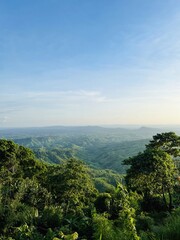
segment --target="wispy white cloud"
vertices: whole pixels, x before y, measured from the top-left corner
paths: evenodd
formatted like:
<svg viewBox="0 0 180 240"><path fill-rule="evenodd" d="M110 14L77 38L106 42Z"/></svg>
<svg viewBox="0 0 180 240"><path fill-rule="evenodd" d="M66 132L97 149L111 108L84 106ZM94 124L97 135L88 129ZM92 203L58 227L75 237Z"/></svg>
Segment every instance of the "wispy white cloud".
<svg viewBox="0 0 180 240"><path fill-rule="evenodd" d="M28 108L35 109L48 108L46 109L52 108L56 108L59 106L63 106L87 104L94 104L106 102L110 100L104 96L103 96L101 92L97 91L87 91L83 90L75 91L70 90L68 91L45 91L23 92L18 94L16 93L6 94L2 94L0 101L1 111L0 109L0 114L9 113L16 111L21 111Z"/></svg>
<svg viewBox="0 0 180 240"><path fill-rule="evenodd" d="M53 103L60 104L77 103L82 101L91 102L100 102L104 100L105 102L106 98L106 97L102 95L102 93L98 91L93 91L79 90L77 91L70 90L66 91L55 91L29 92L22 94L26 96L27 100L36 103L40 102L41 103L50 103L55 102Z"/></svg>
<svg viewBox="0 0 180 240"><path fill-rule="evenodd" d="M0 123L1 127L5 125L7 122L8 124L8 117L6 116L0 116Z"/></svg>
<svg viewBox="0 0 180 240"><path fill-rule="evenodd" d="M138 64L145 67L151 67L154 69L161 69L165 67L171 67L175 64L179 63L180 59L180 19L179 15L176 15L171 18L164 19L159 24L158 22L153 25L149 26L144 24L140 32L144 32L144 34L141 34L141 37L137 39L136 38L131 40L131 44L133 45L136 50L135 58Z"/></svg>

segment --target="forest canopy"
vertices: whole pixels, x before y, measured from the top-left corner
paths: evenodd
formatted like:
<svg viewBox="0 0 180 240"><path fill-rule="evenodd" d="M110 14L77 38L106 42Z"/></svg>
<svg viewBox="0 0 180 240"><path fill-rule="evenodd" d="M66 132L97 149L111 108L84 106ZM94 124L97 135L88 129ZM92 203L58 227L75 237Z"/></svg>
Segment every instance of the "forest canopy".
<svg viewBox="0 0 180 240"><path fill-rule="evenodd" d="M0 239L23 240L28 239L47 240L70 239L93 239L97 240L101 239L106 240L124 239L128 240L149 239L179 239L180 218L178 213L180 202L180 182L178 181L179 171L175 160L178 156L180 147L179 140L179 136L173 133L167 133L154 136L144 151L124 161L129 166L124 183L123 176L111 170L101 170L90 168L83 162L77 159L71 157L60 164L55 165L46 163L38 160L32 150L17 144L12 141L3 139L0 140L0 217L1 224L0 229ZM172 229L166 227L166 223L176 227ZM165 223L162 226L161 221Z"/></svg>

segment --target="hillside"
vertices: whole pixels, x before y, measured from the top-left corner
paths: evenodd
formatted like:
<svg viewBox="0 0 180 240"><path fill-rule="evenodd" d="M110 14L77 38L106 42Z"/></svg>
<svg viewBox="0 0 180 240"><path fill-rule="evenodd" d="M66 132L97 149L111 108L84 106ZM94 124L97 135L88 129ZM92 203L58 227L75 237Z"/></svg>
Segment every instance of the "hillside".
<svg viewBox="0 0 180 240"><path fill-rule="evenodd" d="M141 140L118 142L105 141L99 137L99 139L90 137L88 136L60 137L45 137L35 138L15 139L14 141L19 144L30 148L34 151L38 159L46 162L58 164L72 157L78 158L84 161L93 167L98 168L115 170L121 173L125 173L126 168L122 163L123 160L138 153L138 152L143 151L145 146L149 141L145 139Z"/></svg>
<svg viewBox="0 0 180 240"><path fill-rule="evenodd" d="M13 129L1 129L0 132L1 137L13 139L16 143L32 149L35 153L37 158L45 162L58 164L72 157L83 160L91 166L98 169L110 169L118 171L120 173L125 173L127 166L122 165L122 161L127 158L135 155L144 150L145 146L152 137L152 136L158 132L163 132L163 129L160 129L143 127L136 129L114 128L109 128L94 126L87 126L71 127L57 126L55 127L29 128Z"/></svg>
<svg viewBox="0 0 180 240"><path fill-rule="evenodd" d="M144 150L145 146L152 137L154 135L158 133L165 132L165 129L161 128L154 128L142 127L137 129L133 128L128 129L117 127L111 128L95 126L83 126L75 127L56 126L52 127L30 128L0 129L0 138L12 139L16 143L32 149L35 153L37 158L44 162L59 164L72 157L80 159L84 161L92 167L99 169L110 169L115 170L120 173L125 173L127 166L122 165L122 161L127 158L135 155ZM176 128L176 132L178 133L180 129Z"/></svg>

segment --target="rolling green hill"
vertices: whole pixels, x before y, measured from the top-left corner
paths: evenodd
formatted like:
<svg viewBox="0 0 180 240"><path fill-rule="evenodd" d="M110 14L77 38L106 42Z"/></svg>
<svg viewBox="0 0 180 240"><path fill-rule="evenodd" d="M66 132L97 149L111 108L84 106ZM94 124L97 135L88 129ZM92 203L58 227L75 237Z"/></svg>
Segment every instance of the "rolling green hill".
<svg viewBox="0 0 180 240"><path fill-rule="evenodd" d="M96 168L109 169L115 170L121 173L125 173L126 167L122 163L123 160L138 153L138 152L143 151L145 146L149 141L145 139L141 140L128 141L114 142L110 140L98 138L94 138L88 135L86 136L79 136L45 137L33 138L15 139L15 142L19 144L24 146L29 147L34 151L38 159L46 162L58 164L72 157L81 159L86 162L91 166Z"/></svg>
<svg viewBox="0 0 180 240"><path fill-rule="evenodd" d="M135 155L139 152L144 150L145 146L155 133L156 134L164 131L161 129L142 127L138 129L112 128L99 127L95 126L67 127L57 126L55 127L27 128L15 129L0 129L0 136L5 138L12 139L19 144L32 149L35 153L37 158L45 162L58 164L70 158L77 158L82 160L89 164L92 167L99 169L110 169L115 170L121 173L125 173L127 167L122 165L122 161L127 158Z"/></svg>

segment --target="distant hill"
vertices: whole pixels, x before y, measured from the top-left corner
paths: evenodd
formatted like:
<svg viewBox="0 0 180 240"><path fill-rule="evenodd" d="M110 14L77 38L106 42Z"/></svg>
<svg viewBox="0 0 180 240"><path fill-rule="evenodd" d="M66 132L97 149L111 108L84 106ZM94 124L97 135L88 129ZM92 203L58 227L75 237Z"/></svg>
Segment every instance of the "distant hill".
<svg viewBox="0 0 180 240"><path fill-rule="evenodd" d="M120 138L124 140L131 140L144 139L152 137L152 135L163 131L162 129L150 128L142 127L137 129L115 128L108 128L96 126L81 126L77 127L73 126L71 127L59 126L56 126L52 127L44 127L22 128L16 128L0 129L0 135L2 139L2 137L9 138L18 138L37 137L67 135L87 135L87 134L92 136L111 137L119 139L118 140L118 142Z"/></svg>
<svg viewBox="0 0 180 240"><path fill-rule="evenodd" d="M87 136L78 136L73 138L69 137L45 137L35 138L15 139L14 141L19 144L24 146L29 147L34 151L38 159L51 163L57 164L62 162L72 157L81 159L87 163L91 166L96 168L109 169L115 170L121 173L125 173L126 167L122 163L123 160L131 156L133 156L139 152L144 150L145 145L150 141L146 139L130 141L113 142L102 139L95 139L91 137Z"/></svg>
<svg viewBox="0 0 180 240"><path fill-rule="evenodd" d="M145 146L156 133L166 132L161 129L143 127L136 129L114 128L109 128L94 126L71 127L57 126L55 127L32 128L10 129L0 129L0 135L1 137L13 139L18 144L31 148L39 159L46 162L58 164L72 157L81 159L86 162L91 166L100 169L110 169L115 170L121 173L125 173L127 166L122 165L122 161L127 158L135 155L139 152L144 150Z"/></svg>

